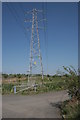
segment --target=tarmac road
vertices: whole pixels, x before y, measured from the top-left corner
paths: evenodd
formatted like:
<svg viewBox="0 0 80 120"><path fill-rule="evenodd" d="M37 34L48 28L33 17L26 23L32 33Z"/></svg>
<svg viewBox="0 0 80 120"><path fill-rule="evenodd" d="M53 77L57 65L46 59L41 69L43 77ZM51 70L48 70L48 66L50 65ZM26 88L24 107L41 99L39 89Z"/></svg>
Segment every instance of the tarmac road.
<svg viewBox="0 0 80 120"><path fill-rule="evenodd" d="M2 117L5 118L61 118L60 113L60 111L58 107L59 103L63 101L68 99L68 95L66 91L60 91L56 92L51 92L35 95L28 96L14 95L3 95L2 98Z"/></svg>

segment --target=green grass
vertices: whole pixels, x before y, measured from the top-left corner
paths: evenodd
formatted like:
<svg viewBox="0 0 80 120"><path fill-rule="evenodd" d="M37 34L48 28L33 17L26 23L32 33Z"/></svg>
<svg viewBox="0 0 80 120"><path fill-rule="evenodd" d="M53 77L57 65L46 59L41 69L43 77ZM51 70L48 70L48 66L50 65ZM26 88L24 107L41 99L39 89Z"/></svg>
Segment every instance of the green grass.
<svg viewBox="0 0 80 120"><path fill-rule="evenodd" d="M68 118L70 120L73 118L76 120L78 120L80 117L80 103L77 103L77 100L72 101L70 100L63 102L61 108L61 110L63 118L64 119Z"/></svg>
<svg viewBox="0 0 80 120"><path fill-rule="evenodd" d="M52 78L54 77L49 77L49 80L45 75L44 80L44 82L42 86L41 85L37 87L36 93L35 92L35 90L33 88L31 89L20 92L19 94L25 94L23 95L28 94L34 94L42 93L52 91L56 90L54 91L63 90L67 89L67 82L63 80L65 79L62 79L62 77L58 77ZM18 80L17 82L13 84L13 83L8 84L10 83L6 84L2 84L2 93L5 94L9 94L13 93L13 87L14 85L18 86L16 85L21 85L23 82L23 84L27 84L27 80L22 81ZM37 76L35 80L36 83L39 84L43 81L42 80L40 76ZM19 90L19 89L20 88L16 89Z"/></svg>
<svg viewBox="0 0 80 120"><path fill-rule="evenodd" d="M12 92L13 88L14 84L2 84L2 94L9 94L13 92L13 90Z"/></svg>
<svg viewBox="0 0 80 120"><path fill-rule="evenodd" d="M36 91L36 93L34 89L32 89L26 90L21 92L21 94L26 95L27 94L31 95L32 94L37 94L51 91L58 91L67 89L67 82L65 81L60 77L54 77L56 78L50 77L48 80L47 77L45 77L44 80L44 84L42 86L38 86ZM38 85L41 81L40 77L38 77L36 81L36 82Z"/></svg>

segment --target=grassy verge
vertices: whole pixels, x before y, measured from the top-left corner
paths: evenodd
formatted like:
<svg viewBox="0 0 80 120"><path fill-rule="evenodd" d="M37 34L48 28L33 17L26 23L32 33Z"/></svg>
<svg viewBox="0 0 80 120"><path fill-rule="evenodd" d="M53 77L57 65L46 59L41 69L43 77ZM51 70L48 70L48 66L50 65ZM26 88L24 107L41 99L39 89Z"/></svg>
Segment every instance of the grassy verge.
<svg viewBox="0 0 80 120"><path fill-rule="evenodd" d="M64 120L66 120L68 118L70 120L72 120L74 117L75 120L79 120L80 118L80 102L75 98L72 99L64 102L63 101L61 108L61 113Z"/></svg>

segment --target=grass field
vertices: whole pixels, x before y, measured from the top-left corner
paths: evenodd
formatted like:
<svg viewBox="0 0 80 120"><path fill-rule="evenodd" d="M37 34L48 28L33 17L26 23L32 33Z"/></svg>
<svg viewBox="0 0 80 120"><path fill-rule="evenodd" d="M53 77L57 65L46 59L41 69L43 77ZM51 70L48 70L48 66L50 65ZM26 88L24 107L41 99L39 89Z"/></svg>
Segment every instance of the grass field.
<svg viewBox="0 0 80 120"><path fill-rule="evenodd" d="M35 93L34 87L31 88L27 90L25 90L19 93L20 94L25 94L23 95L30 94L36 94L55 90L58 91L59 90L63 90L67 89L67 83L65 79L65 77L61 76L54 76L56 77L52 76L48 76L50 77L44 76L43 84L42 86L42 81L41 76L37 76L33 77L29 80L33 82L34 80L36 84L38 84L36 91ZM17 91L19 91L21 89L26 88L24 86L28 84L28 77L25 77L25 80L22 76L22 78L18 78L14 77L16 78L5 79L3 80L2 89L2 94L13 94L14 92L13 88L14 86L19 86L24 85L22 88L18 87L17 87Z"/></svg>

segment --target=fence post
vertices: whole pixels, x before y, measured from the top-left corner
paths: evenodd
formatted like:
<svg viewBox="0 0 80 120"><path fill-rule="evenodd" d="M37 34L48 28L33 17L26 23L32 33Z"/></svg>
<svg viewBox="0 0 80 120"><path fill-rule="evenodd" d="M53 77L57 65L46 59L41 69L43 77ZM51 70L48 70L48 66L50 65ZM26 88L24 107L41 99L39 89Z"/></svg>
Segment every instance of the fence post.
<svg viewBox="0 0 80 120"><path fill-rule="evenodd" d="M35 93L37 88L36 84L35 83L34 87Z"/></svg>
<svg viewBox="0 0 80 120"><path fill-rule="evenodd" d="M14 86L14 94L16 94L16 86Z"/></svg>

